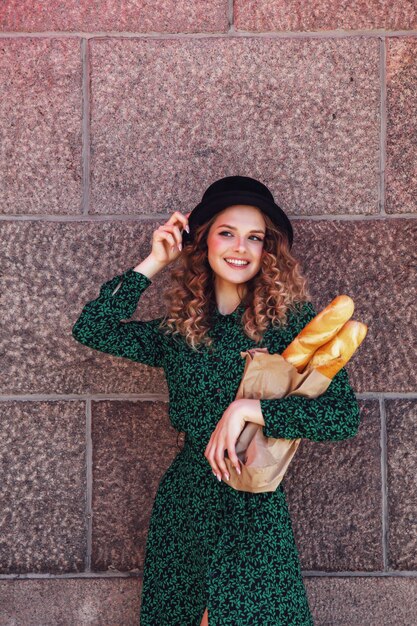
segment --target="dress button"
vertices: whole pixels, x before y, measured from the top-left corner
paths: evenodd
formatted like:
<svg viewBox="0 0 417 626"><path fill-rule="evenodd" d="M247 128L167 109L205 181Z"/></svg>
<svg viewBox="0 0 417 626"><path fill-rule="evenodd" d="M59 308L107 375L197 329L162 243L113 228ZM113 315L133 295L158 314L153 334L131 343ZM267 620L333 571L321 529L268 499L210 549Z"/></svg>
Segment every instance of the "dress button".
<svg viewBox="0 0 417 626"><path fill-rule="evenodd" d="M221 393L222 389L220 388L218 388L216 389L217 393Z"/></svg>
<svg viewBox="0 0 417 626"><path fill-rule="evenodd" d="M185 442L185 432L181 431L177 433L177 447L181 450L183 449ZM180 441L182 445L181 446L179 445Z"/></svg>

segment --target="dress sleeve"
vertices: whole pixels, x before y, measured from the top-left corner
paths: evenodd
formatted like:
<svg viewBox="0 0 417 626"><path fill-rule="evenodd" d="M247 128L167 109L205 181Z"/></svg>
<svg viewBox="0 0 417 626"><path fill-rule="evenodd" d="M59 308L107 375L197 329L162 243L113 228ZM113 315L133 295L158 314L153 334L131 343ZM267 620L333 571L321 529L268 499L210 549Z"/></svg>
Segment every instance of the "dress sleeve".
<svg viewBox="0 0 417 626"><path fill-rule="evenodd" d="M98 297L85 305L78 319L72 329L72 335L80 343L96 350L152 366L162 367L164 358L166 337L158 328L162 318L146 321L136 321L124 322L120 320L130 318L136 310L138 302L143 292L153 282L147 276L131 268L122 274L116 276L102 285Z"/></svg>
<svg viewBox="0 0 417 626"><path fill-rule="evenodd" d="M307 398L300 396L291 396L280 399L260 399L261 409L265 424L261 429L266 437L292 439L305 438L314 441L335 441L347 439L355 436L358 431L360 420L359 406L349 380L346 369L342 368L333 378L327 390L317 398ZM307 323L317 314L311 302L305 302L299 315L291 330L291 338L287 345L293 340Z"/></svg>

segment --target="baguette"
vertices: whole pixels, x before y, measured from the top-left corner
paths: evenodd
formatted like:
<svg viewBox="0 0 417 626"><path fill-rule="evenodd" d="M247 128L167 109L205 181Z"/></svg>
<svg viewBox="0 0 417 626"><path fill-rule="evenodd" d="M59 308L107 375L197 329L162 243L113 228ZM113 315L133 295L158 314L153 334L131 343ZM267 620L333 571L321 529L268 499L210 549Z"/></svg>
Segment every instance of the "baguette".
<svg viewBox="0 0 417 626"><path fill-rule="evenodd" d="M332 379L343 366L347 363L364 339L367 333L368 328L366 324L353 320L349 320L344 325L337 335L327 343L319 348L314 354L309 363L307 370L314 369Z"/></svg>
<svg viewBox="0 0 417 626"><path fill-rule="evenodd" d="M346 295L340 295L333 299L331 303L319 313L304 327L293 341L287 347L281 355L301 373L304 369L317 349L328 342L333 338L352 315L354 310L354 304L352 298Z"/></svg>

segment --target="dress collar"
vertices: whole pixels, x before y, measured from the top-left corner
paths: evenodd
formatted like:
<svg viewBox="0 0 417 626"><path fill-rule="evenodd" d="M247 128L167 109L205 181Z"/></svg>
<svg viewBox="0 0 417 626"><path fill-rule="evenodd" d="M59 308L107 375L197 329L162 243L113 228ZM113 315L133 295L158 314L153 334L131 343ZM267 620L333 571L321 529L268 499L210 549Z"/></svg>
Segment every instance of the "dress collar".
<svg viewBox="0 0 417 626"><path fill-rule="evenodd" d="M214 307L213 316L216 321L220 321L224 320L225 321L231 319L233 320L239 318L243 313L245 309L243 302L241 302L235 309L235 310L228 314L221 314L218 309L217 306Z"/></svg>

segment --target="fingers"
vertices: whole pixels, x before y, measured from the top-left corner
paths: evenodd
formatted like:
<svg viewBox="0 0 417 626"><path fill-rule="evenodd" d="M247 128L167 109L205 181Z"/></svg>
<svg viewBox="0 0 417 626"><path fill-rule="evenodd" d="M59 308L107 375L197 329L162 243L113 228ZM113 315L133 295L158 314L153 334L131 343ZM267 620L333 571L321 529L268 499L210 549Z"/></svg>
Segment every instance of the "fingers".
<svg viewBox="0 0 417 626"><path fill-rule="evenodd" d="M155 233L157 240L165 239L169 243L172 245L175 245L175 240L172 234L166 230L166 226L165 225L161 225L156 229Z"/></svg>
<svg viewBox="0 0 417 626"><path fill-rule="evenodd" d="M167 223L167 224L171 224L176 222L180 222L185 230L189 233L188 218L188 217L190 213L189 212L187 216L184 216L181 212L177 211L175 211L170 217Z"/></svg>
<svg viewBox="0 0 417 626"><path fill-rule="evenodd" d="M227 448L229 459L239 475L241 474L240 463L235 450L235 445L231 442L228 444L223 444L218 441L217 444L213 444L209 443L206 449L205 454L212 468L213 472L220 481L222 474L228 481L230 478L227 466L225 462L225 458L224 455Z"/></svg>
<svg viewBox="0 0 417 626"><path fill-rule="evenodd" d="M214 444L214 433L213 433L205 450L204 455L207 459L209 463L212 468L214 474L215 474L219 481L221 480L221 472L215 459L215 455L216 447Z"/></svg>
<svg viewBox="0 0 417 626"><path fill-rule="evenodd" d="M165 224L160 226L159 226L156 232L157 238L159 241L163 239L169 244L173 251L176 245L181 251L182 247L182 237L178 227L174 225Z"/></svg>
<svg viewBox="0 0 417 626"><path fill-rule="evenodd" d="M236 453L235 446L233 443L230 443L228 447L227 446L228 456L232 464L236 470L238 474L241 474L240 465L240 463L238 457Z"/></svg>
<svg viewBox="0 0 417 626"><path fill-rule="evenodd" d="M172 250L177 245L180 250L182 249L182 235L177 225L167 223L158 228L163 229L163 232L167 233L167 238L171 244Z"/></svg>
<svg viewBox="0 0 417 626"><path fill-rule="evenodd" d="M226 480L229 480L229 476L228 472L227 467L224 460L224 450L225 450L223 446L218 446L216 450L216 452L214 456L216 463L217 466L222 474L225 476Z"/></svg>

